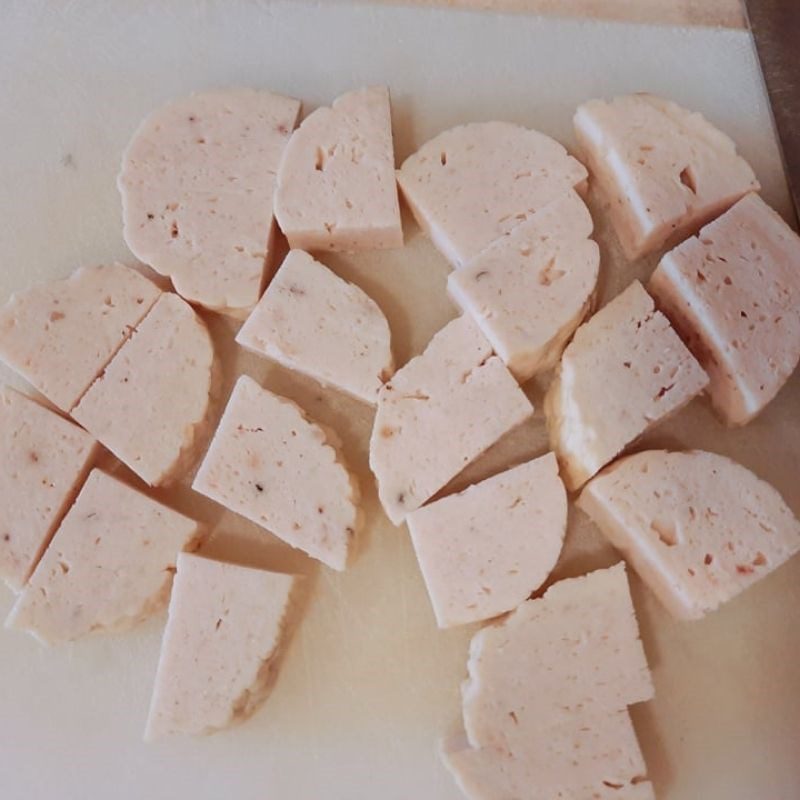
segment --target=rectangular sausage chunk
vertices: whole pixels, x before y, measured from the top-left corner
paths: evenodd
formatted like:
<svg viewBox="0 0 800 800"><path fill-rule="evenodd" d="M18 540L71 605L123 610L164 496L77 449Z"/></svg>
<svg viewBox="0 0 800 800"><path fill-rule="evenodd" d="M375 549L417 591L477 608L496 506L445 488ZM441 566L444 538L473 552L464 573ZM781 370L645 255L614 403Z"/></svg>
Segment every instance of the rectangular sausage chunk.
<svg viewBox="0 0 800 800"><path fill-rule="evenodd" d="M277 676L278 662L297 577L213 560L182 552L179 557L145 734L146 740L177 734L204 735L225 728L250 716L267 697Z"/></svg>
<svg viewBox="0 0 800 800"><path fill-rule="evenodd" d="M421 506L500 438L532 415L533 407L501 360L492 354L491 347L470 317L462 316L449 323L435 335L423 353L407 363L381 390L370 442L370 466L377 479L380 500L390 520L398 526L408 514Z"/></svg>
<svg viewBox="0 0 800 800"><path fill-rule="evenodd" d="M0 476L0 575L15 592L22 589L61 519L76 495L97 453L97 443L84 430L25 396L7 387L0 389L0 448L4 461Z"/></svg>
<svg viewBox="0 0 800 800"><path fill-rule="evenodd" d="M660 307L710 376L709 397L719 416L729 425L743 425L750 421L773 399L795 369L800 358L800 239L781 217L755 194L749 194L722 216L663 257L647 286Z"/></svg>
<svg viewBox="0 0 800 800"><path fill-rule="evenodd" d="M166 604L178 553L196 546L203 531L198 523L159 503L102 471L93 470L10 613L6 626L27 630L43 642L53 644L75 640L92 632L125 629L152 615Z"/></svg>
<svg viewBox="0 0 800 800"><path fill-rule="evenodd" d="M545 398L545 409L551 444L559 459L563 478L569 490L575 490L642 434L667 416L678 411L707 385L708 378L661 313L655 310L653 300L637 280L578 329L564 353L554 380Z"/></svg>

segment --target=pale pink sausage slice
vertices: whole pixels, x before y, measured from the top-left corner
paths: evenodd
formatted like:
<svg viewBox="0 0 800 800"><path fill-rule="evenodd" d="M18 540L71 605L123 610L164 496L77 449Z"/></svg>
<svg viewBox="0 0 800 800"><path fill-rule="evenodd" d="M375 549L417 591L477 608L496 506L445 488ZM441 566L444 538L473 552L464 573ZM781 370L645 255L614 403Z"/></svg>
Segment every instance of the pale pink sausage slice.
<svg viewBox="0 0 800 800"><path fill-rule="evenodd" d="M462 688L465 739L445 746L444 759L469 797L497 800L596 796L651 797L643 788L645 767L628 715L627 706L653 698L653 686L641 642L623 563L555 584L541 598L526 601L500 623L483 628L473 637L468 665L469 677ZM605 794L609 788L622 794Z"/></svg>
<svg viewBox="0 0 800 800"><path fill-rule="evenodd" d="M125 240L135 256L171 279L177 292L193 303L242 319L258 301L273 262L273 194L279 162L301 110L299 101L268 92L245 89L227 89L199 93L182 98L154 111L140 125L124 153L118 184L122 198Z"/></svg>
<svg viewBox="0 0 800 800"><path fill-rule="evenodd" d="M587 173L583 165L569 155L562 145L542 133L510 123L497 121L464 125L445 131L427 142L403 163L397 177L400 188L417 222L453 267L462 268L494 241L554 200L585 184Z"/></svg>
<svg viewBox="0 0 800 800"><path fill-rule="evenodd" d="M615 713L581 717L553 727L545 727L541 736L534 740L536 747L523 758L513 757L503 750L489 747L475 749L469 746L465 736L454 737L442 744L441 758L462 792L470 800L610 800L655 800L653 785L644 777L647 770L628 711L622 710Z"/></svg>
<svg viewBox="0 0 800 800"><path fill-rule="evenodd" d="M214 367L214 350L207 328L190 306L175 294L165 293L88 391L73 412L73 417L118 458L150 485L162 485L178 479L193 462L207 424Z"/></svg>
<svg viewBox="0 0 800 800"><path fill-rule="evenodd" d="M434 336L423 353L410 361L381 389L370 442L370 466L377 479L379 497L389 519L398 526L408 514L421 506L501 437L533 415L533 407L501 360L492 354L491 347L470 317L462 316L450 322Z"/></svg>
<svg viewBox="0 0 800 800"><path fill-rule="evenodd" d="M574 118L575 131L584 157L593 177L608 201L611 220L626 256L633 260L655 250L670 242L677 242L726 210L748 192L760 189L750 165L737 153L733 141L700 115L654 95L642 93L614 98L610 101L590 100L579 107Z"/></svg>
<svg viewBox="0 0 800 800"><path fill-rule="evenodd" d="M298 405L261 387L247 376L241 376L237 382L210 447L192 485L195 490L268 530L292 546L300 549L334 569L343 570L361 521L358 505L359 493L356 481L344 465L337 450L338 441L333 434L310 420Z"/></svg>
<svg viewBox="0 0 800 800"><path fill-rule="evenodd" d="M558 457L567 489L575 490L637 438L665 417L678 411L708 384L707 376L661 313L655 310L653 301L638 281L634 282L579 328L564 352L554 380L545 398L545 410L551 445Z"/></svg>
<svg viewBox="0 0 800 800"><path fill-rule="evenodd" d="M203 531L198 523L168 508L104 472L93 469L74 504L64 519L9 615L7 627L27 630L43 642L52 644L75 640L92 632L125 629L150 616L166 604L178 553L196 546Z"/></svg>
<svg viewBox="0 0 800 800"><path fill-rule="evenodd" d="M620 550L673 616L685 619L701 618L767 575L800 550L800 523L775 489L729 458L702 451L679 452L645 451L615 462L585 486L577 505L590 516L613 545Z"/></svg>
<svg viewBox="0 0 800 800"><path fill-rule="evenodd" d="M287 256L261 300L238 333L236 340L243 347L310 376L326 386L331 385L360 400L375 404L381 387L394 371L388 322L377 304L357 286L347 282L303 251L293 250Z"/></svg>
<svg viewBox="0 0 800 800"><path fill-rule="evenodd" d="M0 450L3 460L0 476L0 575L13 591L19 591L26 582L64 514L72 503L97 453L97 443L82 429L29 398L7 387L0 389Z"/></svg>
<svg viewBox="0 0 800 800"><path fill-rule="evenodd" d="M665 255L649 281L648 290L710 376L708 394L717 413L729 425L743 425L753 419L772 400L796 368L800 355L800 239L781 217L755 194L749 194L698 234Z"/></svg>
<svg viewBox="0 0 800 800"><path fill-rule="evenodd" d="M484 628L472 638L468 666L469 678L462 688L465 731L472 746L500 746L513 753L524 754L529 742L536 739L541 720L552 726L581 716L618 712L629 705L651 699L653 689L631 599L624 563L577 578L564 580L551 586L540 599L528 600L500 624ZM591 641L590 656L585 645ZM520 680L523 675L530 676L527 682ZM515 711L516 721L508 712Z"/></svg>
<svg viewBox="0 0 800 800"><path fill-rule="evenodd" d="M278 662L297 577L213 560L182 552L179 556L145 733L146 740L177 734L202 735L221 730L250 716L268 696L277 677Z"/></svg>
<svg viewBox="0 0 800 800"><path fill-rule="evenodd" d="M600 257L598 245L587 237L592 233L592 219L586 206L576 192L570 191L522 221L508 234L496 240L462 269L452 272L448 278L448 293L464 312L470 314L518 381L525 382L536 374L554 367L567 341L592 307L599 271Z"/></svg>
<svg viewBox="0 0 800 800"><path fill-rule="evenodd" d="M550 453L470 486L463 492L440 499L409 514L407 520L412 540L439 627L443 628L488 619L513 609L527 598L544 582L556 563L564 541L567 519L567 499L555 456Z"/></svg>
<svg viewBox="0 0 800 800"><path fill-rule="evenodd" d="M0 358L61 410L69 413L161 295L160 289L136 270L118 264L79 268L68 278L37 286L12 296L0 313Z"/></svg>
<svg viewBox="0 0 800 800"><path fill-rule="evenodd" d="M292 248L315 251L350 251L402 247L403 238L395 175L389 92L385 87L375 86L349 92L336 99L331 107L320 108L311 113L293 134L286 149L278 171L275 198L275 215Z"/></svg>

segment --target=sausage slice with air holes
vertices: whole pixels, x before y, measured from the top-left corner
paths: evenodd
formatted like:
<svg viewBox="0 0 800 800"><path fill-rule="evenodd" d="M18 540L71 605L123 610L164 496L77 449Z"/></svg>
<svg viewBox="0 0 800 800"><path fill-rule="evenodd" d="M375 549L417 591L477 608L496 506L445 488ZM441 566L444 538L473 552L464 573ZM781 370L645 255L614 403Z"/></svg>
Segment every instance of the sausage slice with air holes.
<svg viewBox="0 0 800 800"><path fill-rule="evenodd" d="M317 109L306 118L292 136L283 156L277 178L275 201L276 217L292 248L314 251L353 251L402 247L403 238L395 174L389 92L385 87L373 86L349 92L336 99L332 106Z"/></svg>
<svg viewBox="0 0 800 800"><path fill-rule="evenodd" d="M734 142L698 113L685 109L673 102L651 94L641 93L604 100L590 100L579 107L574 118L574 127L583 157L609 205L609 215L627 259L639 258L669 243L676 243L725 211L748 192L761 188L751 167L737 152Z"/></svg>
<svg viewBox="0 0 800 800"><path fill-rule="evenodd" d="M800 360L800 239L781 217L756 195L751 193L694 237L666 254L649 281L648 290L710 376L708 393L715 411L729 425L745 425L761 412L791 376Z"/></svg>
<svg viewBox="0 0 800 800"><path fill-rule="evenodd" d="M697 619L719 607L768 574L800 550L800 523L775 489L742 466L725 457L704 451L674 452L645 451L617 461L589 482L581 494L577 505L590 516L613 545L620 550L669 611L678 618Z"/></svg>

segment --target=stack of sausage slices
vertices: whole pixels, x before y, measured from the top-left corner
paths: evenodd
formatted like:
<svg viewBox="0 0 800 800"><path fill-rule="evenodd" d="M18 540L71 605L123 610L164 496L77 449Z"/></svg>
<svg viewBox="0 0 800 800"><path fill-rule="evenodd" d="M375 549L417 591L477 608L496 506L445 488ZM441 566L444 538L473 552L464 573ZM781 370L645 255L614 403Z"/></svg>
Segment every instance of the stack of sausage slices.
<svg viewBox="0 0 800 800"><path fill-rule="evenodd" d="M239 320L238 345L376 408L368 458L384 511L394 525L407 524L439 627L487 622L472 639L463 692L463 732L442 741L441 756L466 796L478 800L654 797L627 708L654 695L625 571L628 562L674 617L694 620L712 611L775 569L800 549L800 524L776 491L742 466L711 452L630 451L641 436L702 393L728 426L748 424L778 393L800 359L800 239L760 197L757 179L730 139L699 115L647 93L586 102L573 117L581 161L547 135L505 121L468 124L440 133L395 169L388 90L373 86L348 93L302 120L297 99L245 89L198 93L153 112L136 131L123 157L119 178L126 242L142 265L82 268L68 278L14 294L0 314L0 356L43 397L34 399L7 387L0 394L0 427L5 463L0 483L0 574L18 595L7 623L52 644L134 624L170 603L145 736L209 733L247 716L266 698L294 620L299 578L198 556L207 528L154 499L150 490L192 476L192 488L336 570L345 570L362 522L358 484L341 456L338 437L295 404L241 375L213 431L220 372L210 333L194 306ZM446 289L462 314L435 334L423 352L396 371L388 322L375 300L324 265L325 253L402 247L398 186L417 223L452 267ZM442 493L452 479L535 411L520 384L553 373L544 402L551 452L499 472L457 494ZM646 286L636 280L595 313L601 257L584 194L592 181L628 260L664 253ZM570 496L626 559L615 566L545 586L563 548ZM278 227L291 248L278 266ZM110 454L130 472L105 468Z"/></svg>

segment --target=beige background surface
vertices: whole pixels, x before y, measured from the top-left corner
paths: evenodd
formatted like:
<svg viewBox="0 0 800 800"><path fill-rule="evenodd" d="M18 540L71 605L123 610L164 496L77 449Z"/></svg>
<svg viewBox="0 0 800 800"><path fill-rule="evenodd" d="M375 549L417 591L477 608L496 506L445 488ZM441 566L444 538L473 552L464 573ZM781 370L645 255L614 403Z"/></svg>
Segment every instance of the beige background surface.
<svg viewBox="0 0 800 800"><path fill-rule="evenodd" d="M765 197L786 214L790 205L749 36L740 31L658 28L400 8L358 8L335 4L175 3L167 14L159 2L62 4L38 1L6 6L0 39L0 106L4 109L0 166L0 298L35 281L67 274L78 265L130 257L122 241L115 178L120 154L141 116L167 99L201 87L237 84L267 87L303 98L307 110L365 82L385 82L392 88L398 160L438 131L464 121L498 118L525 123L572 143L570 120L576 104L593 95L649 89L703 111L735 138L763 181ZM24 634L0 630L0 795L4 800L112 798L146 800L456 800L460 795L436 757L436 743L459 719L459 694L471 629L437 631L406 531L392 528L379 511L366 463L372 411L276 367L235 355L230 324L209 317L229 381L240 366L338 430L364 488L368 524L361 557L344 575L316 569L300 555L185 489L168 495L171 502L218 525L208 552L314 575L308 607L269 703L247 724L209 739L144 745L141 740L163 622L162 616L126 635L99 637L48 651ZM656 685L657 699L634 710L635 723L661 800L796 800L800 793L800 695L796 666L800 658L800 558L701 624L678 624L665 615L638 581L633 581L634 597ZM389 316L399 363L421 350L434 332L456 313L444 294L447 266L409 222L403 251L330 259L331 266L372 293ZM796 375L767 412L746 429L727 433L700 400L649 438L649 442L707 447L732 455L774 483L800 513L798 466L800 376ZM576 573L616 559L585 519L575 512L558 576ZM540 413L469 472L478 477L546 447ZM625 265L598 215L603 258L602 296L607 298L653 264ZM8 610L12 595L0 587L0 616ZM536 403L542 383L528 387Z"/></svg>

